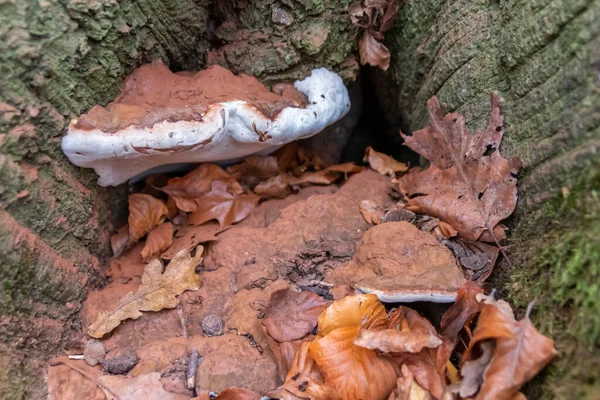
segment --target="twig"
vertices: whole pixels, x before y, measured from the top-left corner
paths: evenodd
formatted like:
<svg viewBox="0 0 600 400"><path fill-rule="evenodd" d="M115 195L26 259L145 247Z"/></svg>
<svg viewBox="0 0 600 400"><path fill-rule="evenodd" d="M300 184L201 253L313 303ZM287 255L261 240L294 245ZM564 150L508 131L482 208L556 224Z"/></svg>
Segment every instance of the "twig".
<svg viewBox="0 0 600 400"><path fill-rule="evenodd" d="M535 304L537 300L538 299L531 301L528 305L527 310L526 308L525 318L529 318Z"/></svg>
<svg viewBox="0 0 600 400"><path fill-rule="evenodd" d="M186 388L190 390L194 390L195 386L195 380L198 363L198 351L195 347L190 350L187 372Z"/></svg>
<svg viewBox="0 0 600 400"><path fill-rule="evenodd" d="M182 332L184 339L188 340L188 335L187 324L184 316L183 311L181 307L179 307L178 306L177 311L182 327Z"/></svg>
<svg viewBox="0 0 600 400"><path fill-rule="evenodd" d="M84 355L82 354L80 355L68 355L68 358L71 360L82 360L84 359Z"/></svg>
<svg viewBox="0 0 600 400"><path fill-rule="evenodd" d="M54 366L63 365L74 370L78 372L93 382L99 387L113 396L115 400L120 400L120 397L115 393L108 387L97 379L97 378L80 368L73 365L60 360L50 361L50 366Z"/></svg>

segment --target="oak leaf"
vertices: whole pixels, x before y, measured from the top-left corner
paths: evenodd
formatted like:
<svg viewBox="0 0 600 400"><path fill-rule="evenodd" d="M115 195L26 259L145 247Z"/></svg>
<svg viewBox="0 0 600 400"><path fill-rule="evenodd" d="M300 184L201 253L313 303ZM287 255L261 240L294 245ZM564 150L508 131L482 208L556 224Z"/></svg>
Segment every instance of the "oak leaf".
<svg viewBox="0 0 600 400"><path fill-rule="evenodd" d="M500 222L512 214L516 205L517 198L516 175L520 167L520 161L516 158L509 161L501 156L499 149L504 131L504 123L500 111L500 105L503 99L494 93L491 100L492 110L487 129L471 134L465 124L464 117L457 113L443 115L438 99L434 96L427 102L432 125L414 132L411 136L402 134L406 145L429 160L431 164L427 169L407 174L398 179L400 190L408 199L406 207L412 211L437 217L448 223L458 231L460 236L474 241L479 239L485 230L491 234Z"/></svg>
<svg viewBox="0 0 600 400"><path fill-rule="evenodd" d="M344 327L368 327L380 320L387 320L387 313L385 308L376 295L368 294L358 294L349 296L334 302L322 312L318 319L318 336L324 336L336 329Z"/></svg>
<svg viewBox="0 0 600 400"><path fill-rule="evenodd" d="M322 311L327 307L328 303L325 299L312 292L298 292L290 288L277 291L271 295L270 302L266 309L262 322L266 329L269 335L279 342L286 342L299 339L311 332L317 325L318 318Z"/></svg>
<svg viewBox="0 0 600 400"><path fill-rule="evenodd" d="M146 265L142 278L142 282L135 294L130 292L119 303L115 309L99 314L96 320L87 330L88 335L96 338L100 338L114 329L125 319L136 319L143 315L141 311L157 311L167 308L174 308L179 302L178 295L188 290L198 290L200 278L195 272L195 267L201 262L203 249L200 245L192 258L188 251L181 251L172 259L163 272L163 266L160 260L156 259Z"/></svg>
<svg viewBox="0 0 600 400"><path fill-rule="evenodd" d="M234 195L238 195L243 193L243 189L239 183L228 173L220 167L214 164L204 163L184 176L170 179L167 185L162 187L161 190L171 196L180 210L188 212L192 212L196 210L197 204L195 199L211 191L213 181L220 181L224 182L229 192Z"/></svg>
<svg viewBox="0 0 600 400"><path fill-rule="evenodd" d="M424 347L435 348L441 345L442 341L438 336L434 327L428 320L418 314L415 310L402 306L395 310L389 317L388 325L383 329L361 329L354 343L357 345L365 348L377 350L384 353L389 353L394 352L398 353L402 352L419 353Z"/></svg>
<svg viewBox="0 0 600 400"><path fill-rule="evenodd" d="M375 400L387 398L396 385L397 375L396 367L392 359L386 355L379 355L376 351L357 346L353 343L361 327L357 325L349 325L332 330L323 337L317 338L309 345L310 352L325 378L325 382L330 386L345 400L371 399Z"/></svg>
<svg viewBox="0 0 600 400"><path fill-rule="evenodd" d="M153 229L148 235L144 246L141 252L141 256L146 260L154 258L171 245L173 241L173 225L169 222L165 222Z"/></svg>
<svg viewBox="0 0 600 400"><path fill-rule="evenodd" d="M520 395L519 392L522 386L546 366L557 354L553 341L539 332L527 317L518 321L513 320L504 311L492 304L482 304L481 312L473 336L471 343L465 354L465 363L475 359L477 354L481 354L481 345L487 341L494 340L495 344L491 360L484 372L483 382L475 399L480 400L488 399L511 400Z"/></svg>
<svg viewBox="0 0 600 400"><path fill-rule="evenodd" d="M130 241L137 241L147 234L156 226L162 223L169 212L164 202L147 194L129 194L129 213L128 220Z"/></svg>
<svg viewBox="0 0 600 400"><path fill-rule="evenodd" d="M408 166L383 153L378 152L374 150L371 146L367 146L363 160L369 164L370 168L378 172L383 175L395 175L395 173L404 172L408 170Z"/></svg>
<svg viewBox="0 0 600 400"><path fill-rule="evenodd" d="M248 216L256 206L260 198L251 192L244 195L241 194L235 195L228 192L226 184L221 181L213 181L211 191L195 200L197 205L196 209L189 217L190 222L194 225L201 225L206 222L214 219L218 221L221 227L235 223L240 221Z"/></svg>

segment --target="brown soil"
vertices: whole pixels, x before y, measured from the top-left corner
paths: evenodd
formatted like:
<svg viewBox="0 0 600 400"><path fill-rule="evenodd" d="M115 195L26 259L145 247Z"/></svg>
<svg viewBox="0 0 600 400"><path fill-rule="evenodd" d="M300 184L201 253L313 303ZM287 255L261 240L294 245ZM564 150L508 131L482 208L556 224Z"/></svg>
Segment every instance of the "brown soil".
<svg viewBox="0 0 600 400"><path fill-rule="evenodd" d="M236 76L230 71L217 65L195 73L185 72L173 73L162 62L158 61L140 67L132 72L124 81L119 96L105 108L97 105L88 112L78 118L75 128L88 130L97 129L109 132L115 132L131 125L150 127L159 122L164 121L195 120L200 122L211 104L234 100L241 100L250 103L266 116L273 118L285 107L305 107L305 96L289 84L280 84L275 87L276 93L270 91L255 78L242 74Z"/></svg>

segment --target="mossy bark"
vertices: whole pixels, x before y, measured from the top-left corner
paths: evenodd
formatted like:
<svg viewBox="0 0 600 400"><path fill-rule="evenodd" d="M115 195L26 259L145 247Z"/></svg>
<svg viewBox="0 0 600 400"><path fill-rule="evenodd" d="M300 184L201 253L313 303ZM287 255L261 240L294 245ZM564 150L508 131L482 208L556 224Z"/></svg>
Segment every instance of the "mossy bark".
<svg viewBox="0 0 600 400"><path fill-rule="evenodd" d="M104 189L97 186L94 171L78 169L67 161L60 150L60 141L69 119L97 104L105 104L114 98L125 75L141 64L160 58L174 70L197 70L213 63L219 63L235 71L255 75L267 82L274 79L293 79L306 75L313 67L324 66L341 72L349 81L359 68L352 54L356 30L346 17L347 1L319 0L256 0L232 2L202 0L0 0L0 365L0 398L45 398L44 372L47 359L65 347L80 328L77 313L88 288L99 287L105 282L100 266L109 255L109 233L115 220L123 221L126 215L126 187Z"/></svg>
<svg viewBox="0 0 600 400"><path fill-rule="evenodd" d="M432 0L408 1L402 8L393 31L387 34L385 43L392 51L392 65L386 74L376 73L375 83L393 81L396 85L378 85L380 99L390 118L407 130L419 129L429 123L426 107L426 100L436 94L447 112L456 111L465 114L471 128L482 128L486 123L490 108L490 92L497 91L506 99L503 108L507 128L502 150L506 156L520 156L524 165L519 178L519 202L516 214L510 221L512 269L499 267L492 282L522 310L532 300L539 302L532 317L537 326L555 339L560 356L542 376L526 388L531 398L555 399L570 398L598 398L600 385L600 302L600 245L598 233L600 211L598 200L600 153L600 0Z"/></svg>

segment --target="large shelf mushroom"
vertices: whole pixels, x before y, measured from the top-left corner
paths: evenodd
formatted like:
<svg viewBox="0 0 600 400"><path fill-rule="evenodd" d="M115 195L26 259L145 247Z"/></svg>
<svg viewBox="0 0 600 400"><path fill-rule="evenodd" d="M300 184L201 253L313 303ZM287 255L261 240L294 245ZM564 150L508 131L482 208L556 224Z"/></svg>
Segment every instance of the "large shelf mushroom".
<svg viewBox="0 0 600 400"><path fill-rule="evenodd" d="M93 168L99 176L98 183L102 186L115 186L156 167L185 163L227 161L257 153L268 153L289 142L315 135L344 116L350 109L349 96L341 78L335 73L323 68L313 70L310 76L291 85L277 85L272 93L254 78L244 75L237 76L222 67L214 66L196 73L173 73L159 61L140 67L127 77L118 97L106 107L95 106L87 113L71 121L67 134L62 141L62 149L71 162L80 167Z"/></svg>

